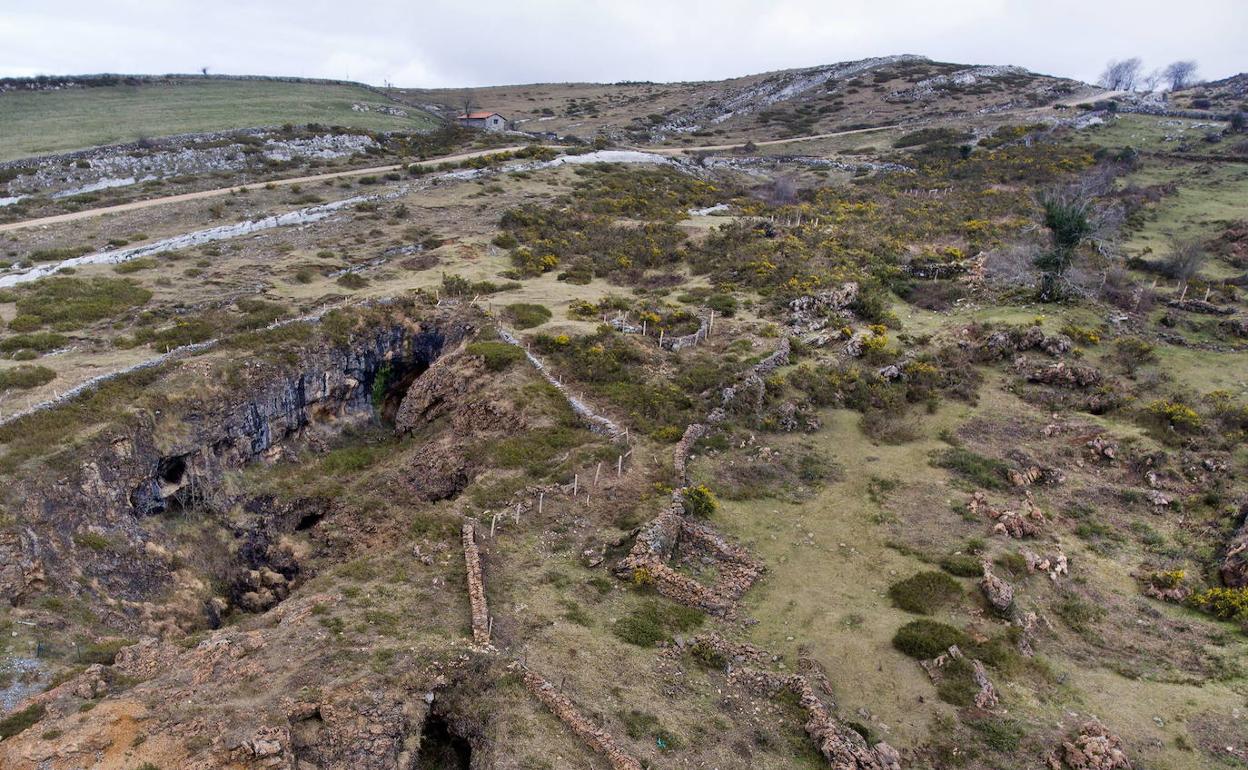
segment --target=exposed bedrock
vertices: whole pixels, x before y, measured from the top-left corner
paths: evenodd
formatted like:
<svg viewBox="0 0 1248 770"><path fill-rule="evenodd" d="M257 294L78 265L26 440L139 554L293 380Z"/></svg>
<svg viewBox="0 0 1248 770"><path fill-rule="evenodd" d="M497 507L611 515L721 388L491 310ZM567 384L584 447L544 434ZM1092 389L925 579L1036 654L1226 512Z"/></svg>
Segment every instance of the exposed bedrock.
<svg viewBox="0 0 1248 770"><path fill-rule="evenodd" d="M348 346L328 346L303 352L296 367L267 369L254 388L179 401L171 411L146 413L100 432L75 451L84 461L58 475L37 475L22 484L22 498L16 525L0 535L0 593L17 605L48 588L75 594L90 590L132 607L192 587L149 519L191 508L220 512L247 499L223 478L253 461L277 459L302 437L336 432L345 426L393 416L412 382L475 331L470 317L442 316L422 323L399 319L354 337ZM244 506L256 531L233 532L240 544L237 563L225 577L237 602L260 610L283 598L298 568L277 544L277 534L305 527L324 514L323 501L297 505L258 500ZM109 548L81 547L84 532L108 539Z"/></svg>

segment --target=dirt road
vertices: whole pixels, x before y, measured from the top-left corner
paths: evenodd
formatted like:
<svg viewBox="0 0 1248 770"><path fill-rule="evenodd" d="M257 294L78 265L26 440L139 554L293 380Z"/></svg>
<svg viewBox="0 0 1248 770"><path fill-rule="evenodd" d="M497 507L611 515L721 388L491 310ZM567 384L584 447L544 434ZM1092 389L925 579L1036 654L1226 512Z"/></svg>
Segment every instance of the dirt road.
<svg viewBox="0 0 1248 770"><path fill-rule="evenodd" d="M0 232L68 222L110 214L131 211L150 207L227 195L240 189L238 185L227 187L150 199L5 224L0 224ZM464 153L406 164L396 164L355 169L330 173L260 182L255 186L286 186L298 184L308 184L339 178L403 170L409 165L433 166L441 163L462 161L481 156L524 149L520 145Z"/></svg>

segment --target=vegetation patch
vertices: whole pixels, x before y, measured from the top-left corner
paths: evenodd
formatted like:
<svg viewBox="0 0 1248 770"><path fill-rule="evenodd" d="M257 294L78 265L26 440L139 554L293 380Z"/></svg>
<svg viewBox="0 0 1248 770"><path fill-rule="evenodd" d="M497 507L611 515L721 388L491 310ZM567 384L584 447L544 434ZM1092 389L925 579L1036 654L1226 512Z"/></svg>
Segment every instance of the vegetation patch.
<svg viewBox="0 0 1248 770"><path fill-rule="evenodd" d="M936 453L931 461L934 466L950 470L978 487L997 490L1007 488L1009 467L1005 462L982 456L961 447L952 447Z"/></svg>
<svg viewBox="0 0 1248 770"><path fill-rule="evenodd" d="M504 316L516 329L528 329L545 323L553 317L551 311L543 305L530 303L513 303L506 306Z"/></svg>
<svg viewBox="0 0 1248 770"><path fill-rule="evenodd" d="M930 614L939 609L957 601L963 594L963 589L957 581L944 572L928 571L919 573L893 584L888 591L890 597L899 608L917 614Z"/></svg>
<svg viewBox="0 0 1248 770"><path fill-rule="evenodd" d="M125 311L145 304L153 293L129 279L99 277L85 278L62 276L52 276L21 286L15 290L17 311L20 317L31 319L37 326L55 325L59 328L76 328L91 322L111 318Z"/></svg>
<svg viewBox="0 0 1248 770"><path fill-rule="evenodd" d="M6 739L19 734L39 721L46 712L46 707L42 704L34 704L12 714L0 720L0 739Z"/></svg>
<svg viewBox="0 0 1248 770"><path fill-rule="evenodd" d="M685 632L697 627L704 621L705 615L701 611L668 602L653 599L646 601L627 615L616 621L612 632L623 641L642 647L652 647L662 641L670 639L673 634Z"/></svg>
<svg viewBox="0 0 1248 770"><path fill-rule="evenodd" d="M969 638L964 632L950 625L929 619L918 619L903 625L895 634L893 640L894 647L908 656L922 660L931 659L947 651L950 646L957 645L964 648L969 642Z"/></svg>
<svg viewBox="0 0 1248 770"><path fill-rule="evenodd" d="M10 368L0 369L0 392L13 389L28 389L40 386L52 381L56 376L55 372L47 367L23 364Z"/></svg>
<svg viewBox="0 0 1248 770"><path fill-rule="evenodd" d="M478 356L482 358L488 370L496 372L502 371L524 358L524 351L518 347L505 342L497 341L480 341L469 344L465 350L469 355Z"/></svg>

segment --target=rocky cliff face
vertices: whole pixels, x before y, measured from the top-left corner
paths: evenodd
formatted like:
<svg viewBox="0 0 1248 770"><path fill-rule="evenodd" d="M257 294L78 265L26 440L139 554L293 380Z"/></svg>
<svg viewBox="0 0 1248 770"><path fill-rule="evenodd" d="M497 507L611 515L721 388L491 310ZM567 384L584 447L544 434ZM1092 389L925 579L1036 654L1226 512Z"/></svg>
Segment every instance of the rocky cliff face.
<svg viewBox="0 0 1248 770"><path fill-rule="evenodd" d="M310 431L331 431L375 417L375 406L402 396L401 392L445 352L472 333L474 327L464 319L445 319L419 324L400 320L356 336L349 345L309 350L296 366L263 371L256 386L221 400L188 400L175 414L148 413L94 437L77 454L86 460L62 477L31 479L14 526L0 536L0 593L19 605L49 587L46 575L58 575L56 589L75 595L88 591L109 597L125 618L157 597L193 588L196 581L185 577L148 518L195 507L205 511L221 511L240 501L222 483L224 474L255 461L275 459ZM108 548L91 546L106 541Z"/></svg>

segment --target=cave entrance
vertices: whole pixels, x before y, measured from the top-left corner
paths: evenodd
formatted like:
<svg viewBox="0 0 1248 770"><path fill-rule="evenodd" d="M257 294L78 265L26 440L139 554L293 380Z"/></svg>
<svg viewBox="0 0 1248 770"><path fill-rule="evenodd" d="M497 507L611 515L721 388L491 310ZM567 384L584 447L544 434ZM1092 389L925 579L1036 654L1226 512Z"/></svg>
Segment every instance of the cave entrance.
<svg viewBox="0 0 1248 770"><path fill-rule="evenodd" d="M379 369L374 378L372 386L372 403L378 418L385 425L393 425L396 415L404 397L414 381L428 370L430 363L422 359L412 361L400 362L390 362Z"/></svg>
<svg viewBox="0 0 1248 770"><path fill-rule="evenodd" d="M414 767L418 770L469 770L471 765L471 746L469 742L453 732L445 719L431 712L424 722L419 750Z"/></svg>

